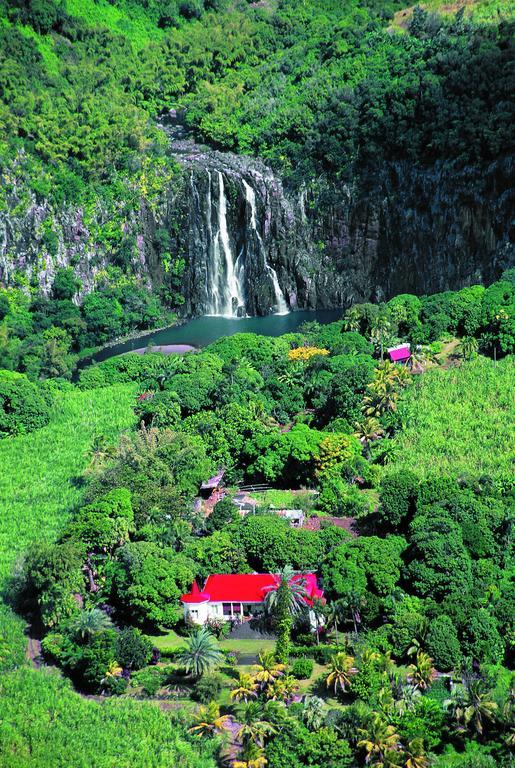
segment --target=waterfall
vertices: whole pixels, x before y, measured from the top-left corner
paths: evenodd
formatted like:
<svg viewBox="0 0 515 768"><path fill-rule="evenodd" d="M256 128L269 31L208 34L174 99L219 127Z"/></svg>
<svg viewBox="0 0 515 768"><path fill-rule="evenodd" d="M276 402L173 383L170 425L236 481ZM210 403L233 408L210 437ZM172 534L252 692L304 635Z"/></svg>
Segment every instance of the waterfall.
<svg viewBox="0 0 515 768"><path fill-rule="evenodd" d="M250 221L252 230L256 236L263 259L265 268L272 282L275 297L276 313L280 315L287 314L289 311L284 295L280 287L276 270L267 262L266 253L262 238L257 227L257 222L255 193L252 187L242 178L242 182L244 187L246 200L250 208Z"/></svg>
<svg viewBox="0 0 515 768"><path fill-rule="evenodd" d="M236 316L244 312L244 295L243 284L244 270L240 253L235 263L231 247L227 223L227 204L223 176L221 172L217 170L218 184L218 228L213 237L211 221L211 175L208 170L209 180L207 206L207 219L208 239L212 253L210 260L210 304L208 314L227 316Z"/></svg>
<svg viewBox="0 0 515 768"><path fill-rule="evenodd" d="M219 283L221 272L220 252L218 238L213 238L212 213L212 195L211 188L212 180L211 171L207 170L208 180L206 207L206 220L207 242L209 250L208 269L208 283L211 293L211 314L218 314L222 303L219 287Z"/></svg>

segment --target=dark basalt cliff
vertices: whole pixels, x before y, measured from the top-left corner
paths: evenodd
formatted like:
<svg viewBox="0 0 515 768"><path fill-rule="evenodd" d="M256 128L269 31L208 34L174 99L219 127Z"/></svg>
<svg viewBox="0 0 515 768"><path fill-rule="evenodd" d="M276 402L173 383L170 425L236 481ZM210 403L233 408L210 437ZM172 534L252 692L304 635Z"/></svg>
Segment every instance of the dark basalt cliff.
<svg viewBox="0 0 515 768"><path fill-rule="evenodd" d="M154 243L157 228L169 232L172 256L184 259L183 288L183 314L263 314L297 308L345 306L354 301L380 300L401 292L430 293L496 279L514 260L510 189L511 160L502 158L486 169L470 168L455 170L446 165L423 168L397 162L383 167L365 187L357 182L338 186L320 180L307 182L300 190L286 190L281 180L260 160L212 151L176 136L171 149L182 170L167 187L157 203L150 204L142 197L138 206L126 206L120 226L135 244L127 267L154 290L168 282L168 274ZM94 227L84 224L81 209L64 208L57 211L30 198L23 207L14 188L7 211L0 212L0 281L7 285L23 275L48 293L57 267L71 264L88 292L98 276L112 260L112 250L95 240L95 227L110 215L99 206L93 217ZM52 249L48 243L48 231L52 236Z"/></svg>

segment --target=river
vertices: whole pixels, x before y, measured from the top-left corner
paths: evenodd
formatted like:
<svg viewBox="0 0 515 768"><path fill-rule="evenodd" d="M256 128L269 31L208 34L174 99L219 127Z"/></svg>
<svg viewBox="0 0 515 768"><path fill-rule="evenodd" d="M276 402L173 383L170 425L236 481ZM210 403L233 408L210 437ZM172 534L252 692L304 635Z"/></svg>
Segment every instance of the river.
<svg viewBox="0 0 515 768"><path fill-rule="evenodd" d="M197 348L206 346L222 336L228 336L238 333L255 333L267 336L277 336L296 331L304 322L315 321L324 324L339 320L343 313L343 309L325 309L327 310L297 311L282 315L271 315L260 317L237 318L233 317L205 316L193 319L183 324L156 331L103 348L92 357L92 361L100 362L114 356L149 346L180 345L190 345Z"/></svg>

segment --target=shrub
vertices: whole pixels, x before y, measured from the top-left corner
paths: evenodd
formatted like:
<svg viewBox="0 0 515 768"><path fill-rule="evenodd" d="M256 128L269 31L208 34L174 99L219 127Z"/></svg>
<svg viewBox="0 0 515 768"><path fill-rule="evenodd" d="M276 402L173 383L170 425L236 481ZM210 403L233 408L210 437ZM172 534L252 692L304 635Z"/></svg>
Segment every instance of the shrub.
<svg viewBox="0 0 515 768"><path fill-rule="evenodd" d="M431 621L426 639L427 652L433 658L435 665L439 670L446 671L458 667L461 657L460 645L456 629L450 617L446 615L441 615Z"/></svg>
<svg viewBox="0 0 515 768"><path fill-rule="evenodd" d="M291 670L291 674L297 679L306 679L310 678L313 671L314 664L312 660L304 657L302 657L295 660L292 666Z"/></svg>
<svg viewBox="0 0 515 768"><path fill-rule="evenodd" d="M118 662L125 668L137 670L148 664L152 656L153 647L151 641L142 634L139 630L129 627L124 629L117 635L116 646L116 653Z"/></svg>
<svg viewBox="0 0 515 768"><path fill-rule="evenodd" d="M193 690L193 698L197 701L203 704L207 704L212 701L216 701L219 697L223 686L223 681L221 675L214 673L216 674L207 674L201 677L195 684Z"/></svg>
<svg viewBox="0 0 515 768"><path fill-rule="evenodd" d="M385 476L380 484L379 491L381 504L377 513L380 524L387 529L398 530L405 527L413 513L417 495L418 479L414 473L406 470L402 470Z"/></svg>
<svg viewBox="0 0 515 768"><path fill-rule="evenodd" d="M0 371L0 438L10 435L25 434L48 424L50 416L48 406L38 390L37 386L28 380L25 375L9 371Z"/></svg>
<svg viewBox="0 0 515 768"><path fill-rule="evenodd" d="M204 623L211 631L217 639L226 638L230 631L230 624L222 618L211 617Z"/></svg>
<svg viewBox="0 0 515 768"><path fill-rule="evenodd" d="M163 670L157 667L147 667L135 673L132 677L133 683L137 686L141 686L143 693L148 696L154 696L164 683L165 677Z"/></svg>
<svg viewBox="0 0 515 768"><path fill-rule="evenodd" d="M121 695L125 693L128 687L128 682L126 678L121 676L109 676L104 681L102 690L106 694L117 695Z"/></svg>
<svg viewBox="0 0 515 768"><path fill-rule="evenodd" d="M321 664L328 664L331 658L336 652L341 651L341 648L334 646L319 646L314 649L314 657L317 662Z"/></svg>
<svg viewBox="0 0 515 768"><path fill-rule="evenodd" d="M316 643L314 634L309 633L305 633L296 635L296 645L304 645L309 647L313 647ZM335 530L340 530L339 528Z"/></svg>

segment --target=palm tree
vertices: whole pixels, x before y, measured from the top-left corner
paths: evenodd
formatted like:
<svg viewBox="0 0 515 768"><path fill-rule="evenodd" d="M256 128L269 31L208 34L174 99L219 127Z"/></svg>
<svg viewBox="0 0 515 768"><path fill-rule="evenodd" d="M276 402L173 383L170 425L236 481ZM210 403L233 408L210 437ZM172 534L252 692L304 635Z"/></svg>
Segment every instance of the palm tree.
<svg viewBox="0 0 515 768"><path fill-rule="evenodd" d="M420 650L417 654L415 663L408 666L408 679L416 689L424 690L429 687L437 675L436 671L432 665L433 661L429 655Z"/></svg>
<svg viewBox="0 0 515 768"><path fill-rule="evenodd" d="M335 694L340 686L342 692L346 692L346 687L350 684L352 676L358 671L354 667L354 657L350 656L343 652L339 652L332 656L329 664L330 672L326 679L327 688L333 686Z"/></svg>
<svg viewBox="0 0 515 768"><path fill-rule="evenodd" d="M478 341L475 337L471 336L466 336L461 339L460 346L460 351L462 356L464 360L468 361L476 357L478 350L479 346Z"/></svg>
<svg viewBox="0 0 515 768"><path fill-rule="evenodd" d="M283 675L286 668L286 664L281 664L276 662L273 652L269 651L262 651L259 656L259 664L254 666L254 678L263 688L273 683L275 680Z"/></svg>
<svg viewBox="0 0 515 768"><path fill-rule="evenodd" d="M294 570L289 566L285 566L279 574L274 577L274 582L270 587L265 597L265 604L266 610L270 613L274 613L277 607L279 588L282 584L287 584L289 593L289 609L290 615L295 616L300 614L306 609L308 596L305 577L296 575Z"/></svg>
<svg viewBox="0 0 515 768"><path fill-rule="evenodd" d="M372 718L367 728L358 729L363 738L357 742L358 748L364 749L366 756L366 762L378 767L379 768L389 768L398 764L398 751L400 747L400 740L398 735L392 725L387 725L383 719L378 714Z"/></svg>
<svg viewBox="0 0 515 768"><path fill-rule="evenodd" d="M222 652L219 648L215 637L207 627L199 627L189 637L187 646L183 648L178 657L178 661L188 673L192 673L195 677L200 678L205 672L218 665L223 661L224 657Z"/></svg>
<svg viewBox="0 0 515 768"><path fill-rule="evenodd" d="M360 328L361 314L360 310L356 307L352 307L346 311L343 321L343 327L345 331L355 332L359 332Z"/></svg>
<svg viewBox="0 0 515 768"><path fill-rule="evenodd" d="M454 691L451 699L444 702L444 707L450 711L457 722L458 730L471 727L480 737L483 733L486 723L495 721L497 705L492 699L490 692L486 689L482 680L474 678L457 687Z"/></svg>
<svg viewBox="0 0 515 768"><path fill-rule="evenodd" d="M379 439L384 435L384 430L377 418L370 416L363 419L362 421L355 424L355 429L354 436L358 438L363 446L366 452L369 452L369 445Z"/></svg>
<svg viewBox="0 0 515 768"><path fill-rule="evenodd" d="M279 728L283 727L286 723L291 722L291 718L288 713L288 710L284 702L273 700L269 700L263 703L263 718Z"/></svg>
<svg viewBox="0 0 515 768"><path fill-rule="evenodd" d="M231 763L231 768L264 768L268 762L264 754L263 748L252 742L247 742L244 746L238 758Z"/></svg>
<svg viewBox="0 0 515 768"><path fill-rule="evenodd" d="M252 702L237 708L236 713L237 720L240 726L236 734L236 740L244 744L250 741L263 746L267 737L277 733L277 728L265 719L263 717L263 709L259 702Z"/></svg>
<svg viewBox="0 0 515 768"><path fill-rule="evenodd" d="M306 696L303 707L302 718L308 728L309 729L315 731L320 729L325 722L326 712L326 706L324 700L316 696Z"/></svg>
<svg viewBox="0 0 515 768"><path fill-rule="evenodd" d="M91 447L85 452L85 455L89 460L87 471L92 473L102 468L114 455L115 451L114 447L109 441L106 435L101 434L94 437Z"/></svg>
<svg viewBox="0 0 515 768"><path fill-rule="evenodd" d="M290 702L299 689L299 685L296 679L290 675L286 675L277 679L271 684L267 686L265 694L268 699L273 700L286 702Z"/></svg>
<svg viewBox="0 0 515 768"><path fill-rule="evenodd" d="M230 692L230 697L237 701L243 701L248 702L249 698L257 697L257 692L258 686L253 677L249 674L240 672L238 686Z"/></svg>
<svg viewBox="0 0 515 768"><path fill-rule="evenodd" d="M198 711L194 720L195 724L189 728L189 732L202 737L218 735L227 730L228 725L230 718L226 715L220 715L220 710L219 705L213 701L206 706L201 706Z"/></svg>
<svg viewBox="0 0 515 768"><path fill-rule="evenodd" d="M416 738L411 741L405 749L405 760L406 758L405 768L427 768L429 765L429 761L424 752L424 744L422 738Z"/></svg>
<svg viewBox="0 0 515 768"><path fill-rule="evenodd" d="M110 629L113 627L110 617L103 611L97 608L92 608L81 611L73 621L71 627L75 636L89 642L93 636Z"/></svg>
<svg viewBox="0 0 515 768"><path fill-rule="evenodd" d="M378 313L372 322L371 329L371 340L379 347L380 355L380 359L384 360L384 345L386 340L391 336L392 328L392 323L387 309L383 307Z"/></svg>
<svg viewBox="0 0 515 768"><path fill-rule="evenodd" d="M336 644L340 645L338 628L339 624L342 621L343 607L340 600L333 602L325 607L325 616L328 627L332 626L335 632Z"/></svg>

